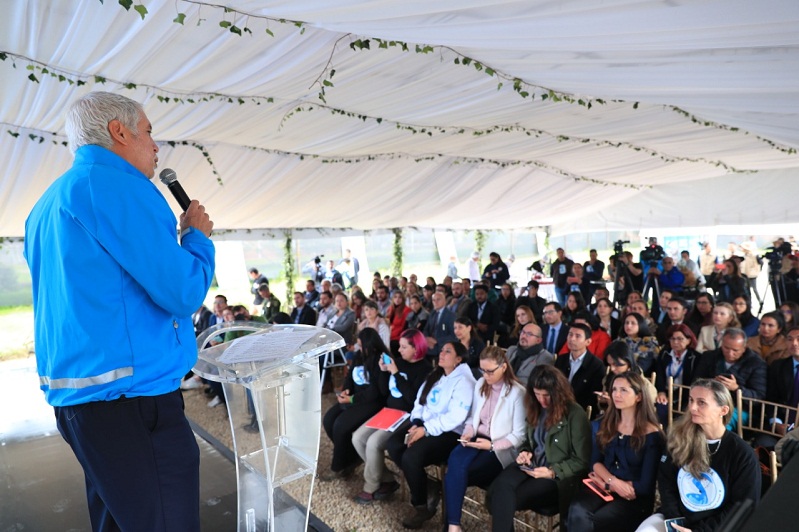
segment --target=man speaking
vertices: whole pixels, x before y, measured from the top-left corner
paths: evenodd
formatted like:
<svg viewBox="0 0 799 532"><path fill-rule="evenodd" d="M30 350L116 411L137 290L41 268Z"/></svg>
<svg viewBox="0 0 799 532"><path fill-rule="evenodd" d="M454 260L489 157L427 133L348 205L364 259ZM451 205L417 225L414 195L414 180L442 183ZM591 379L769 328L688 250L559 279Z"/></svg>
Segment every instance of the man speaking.
<svg viewBox="0 0 799 532"><path fill-rule="evenodd" d="M84 469L89 510L93 530L199 531L199 449L184 414L179 382L196 361L197 353L191 315L202 303L214 274L214 244L208 239L214 224L196 200L180 218L180 238L176 232L177 221L163 196L152 182L160 151L151 136L152 127L140 104L122 96L95 91L79 99L69 109L66 121L67 138L75 157L72 168L53 183L35 205L26 222L25 255L32 275L37 367L43 392L55 411L58 428Z"/></svg>

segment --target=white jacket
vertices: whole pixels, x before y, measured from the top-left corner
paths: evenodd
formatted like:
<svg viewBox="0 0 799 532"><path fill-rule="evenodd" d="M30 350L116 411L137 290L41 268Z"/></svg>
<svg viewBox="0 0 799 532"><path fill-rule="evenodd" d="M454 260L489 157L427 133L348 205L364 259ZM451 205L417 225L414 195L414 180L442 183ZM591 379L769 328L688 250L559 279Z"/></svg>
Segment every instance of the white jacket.
<svg viewBox="0 0 799 532"><path fill-rule="evenodd" d="M411 415L411 420L421 420L424 424L426 433L431 436L437 436L449 431L453 431L460 435L463 431L464 424L470 410L475 382L471 369L466 363L461 363L448 375L443 375L431 389L427 396L425 405L419 404L420 396L424 389L424 383L420 388Z"/></svg>
<svg viewBox="0 0 799 532"><path fill-rule="evenodd" d="M504 384L501 391L490 422L491 439L495 442L505 438L511 442L512 447L496 451L497 458L504 468L515 461L519 448L524 441L526 428L526 413L524 401L526 390L520 383L514 383L508 394L508 384ZM469 422L474 434L480 422L480 414L488 398L479 393L485 379L481 378L477 382L474 388L471 413Z"/></svg>

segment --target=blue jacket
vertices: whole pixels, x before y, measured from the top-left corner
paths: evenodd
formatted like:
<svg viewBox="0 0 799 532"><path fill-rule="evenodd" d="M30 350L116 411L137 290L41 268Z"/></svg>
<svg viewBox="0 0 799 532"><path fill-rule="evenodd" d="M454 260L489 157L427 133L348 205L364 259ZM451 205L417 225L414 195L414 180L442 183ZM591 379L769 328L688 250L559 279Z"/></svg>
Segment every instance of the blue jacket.
<svg viewBox="0 0 799 532"><path fill-rule="evenodd" d="M37 202L27 220L24 254L32 274L36 356L41 388L51 406L62 406L127 397L160 395L177 389L181 378L196 362L197 352L191 315L202 303L214 274L214 244L198 230L187 230L178 245L177 222L163 195L147 177L115 153L96 145L86 145L77 150L73 167L54 182Z"/></svg>

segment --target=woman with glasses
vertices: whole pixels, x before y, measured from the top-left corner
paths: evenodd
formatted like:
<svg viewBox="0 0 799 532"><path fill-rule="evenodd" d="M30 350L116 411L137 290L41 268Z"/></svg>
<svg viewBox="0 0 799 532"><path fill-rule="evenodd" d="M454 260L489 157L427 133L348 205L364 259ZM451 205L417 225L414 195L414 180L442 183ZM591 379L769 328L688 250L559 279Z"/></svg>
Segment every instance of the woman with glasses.
<svg viewBox="0 0 799 532"><path fill-rule="evenodd" d="M714 297L709 293L705 292L697 295L693 308L685 320L696 334L706 325L712 325L712 313L715 303Z"/></svg>
<svg viewBox="0 0 799 532"><path fill-rule="evenodd" d="M668 377L672 378L675 385L689 385L693 382L695 368L700 358L700 354L696 350L697 340L693 332L686 324L672 325L666 332L668 343L661 352L656 364L656 377L655 386L657 390L657 404L668 406Z"/></svg>
<svg viewBox="0 0 799 532"><path fill-rule="evenodd" d="M752 314L750 301L748 297L742 296L738 296L733 300L732 305L736 313L736 316L740 322L741 328L746 334L748 338L755 336L758 332L760 320Z"/></svg>
<svg viewBox="0 0 799 532"><path fill-rule="evenodd" d="M636 362L645 376L651 374L659 347L656 337L654 336L645 319L641 314L634 312L624 317L623 328L620 335L620 340L624 341L628 346Z"/></svg>
<svg viewBox="0 0 799 532"><path fill-rule="evenodd" d="M782 314L786 323L786 330L796 327L799 327L799 304L793 301L785 301L780 305L779 310Z"/></svg>
<svg viewBox="0 0 799 532"><path fill-rule="evenodd" d="M602 405L607 405L611 399L611 384L616 375L631 372L639 375L643 374L627 344L622 339L611 343L607 348L605 360L609 370L603 385L603 392L599 393L598 402ZM653 404L657 393L655 387L649 379L645 379L648 394L652 397Z"/></svg>
<svg viewBox="0 0 799 532"><path fill-rule="evenodd" d="M722 335L725 329L730 328L740 328L740 323L738 320L734 309L730 303L722 302L716 304L712 312L713 325L703 326L698 337L696 350L701 353L719 348Z"/></svg>
<svg viewBox="0 0 799 532"><path fill-rule="evenodd" d="M761 476L760 467L751 446L725 427L732 417L733 405L731 394L721 382L702 378L691 385L688 411L679 418L668 433L665 460L660 466L658 476L658 488L662 505L657 512L638 527L638 532L666 531L665 519L684 518L684 525L672 525L677 532L718 530L727 517L742 503L747 500L757 504L760 498Z"/></svg>
<svg viewBox="0 0 799 532"><path fill-rule="evenodd" d="M784 335L786 329L783 314L778 311L773 311L763 315L761 319L757 335L748 339L747 346L758 354L769 364L776 360L791 356L789 346L787 340Z"/></svg>
<svg viewBox="0 0 799 532"><path fill-rule="evenodd" d="M591 452L591 429L585 411L575 400L571 386L565 375L553 365L535 367L529 379L525 398L527 427L525 440L515 462L507 466L493 482L488 491L486 503L492 516L492 531L497 532L507 532L513 530L513 516L517 510L530 509L534 511L554 507L560 510L561 522L565 523L570 501L583 477L587 474Z"/></svg>
<svg viewBox="0 0 799 532"><path fill-rule="evenodd" d="M400 428L388 439L387 450L391 458L402 470L410 492L414 513L401 521L404 528L417 529L435 515L437 503L428 506L428 487L425 467L446 462L452 449L457 445L470 410L475 382L471 371L465 361L467 350L460 342L448 342L443 345L439 354L437 367L429 374L417 395L407 428Z"/></svg>
<svg viewBox="0 0 799 532"><path fill-rule="evenodd" d="M628 372L613 375L611 382L611 400L596 434L592 456L592 470L587 477L613 495L613 500L606 502L586 487L582 487L570 507L567 530L584 532L604 530L616 532L634 531L642 521L652 513L655 497L655 486L659 461L662 455L665 442L656 417L653 400L646 388L647 381L637 373Z"/></svg>
<svg viewBox="0 0 799 532"><path fill-rule="evenodd" d="M467 487L473 485L487 488L505 467L515 462L519 447L523 441L526 427L524 401L525 389L516 379L502 349L496 346L489 346L480 354L479 369L482 376L477 382L473 393L471 413L466 423L459 445L455 447L449 457L445 483L446 509L449 532L461 531L462 506Z"/></svg>
<svg viewBox="0 0 799 532"><path fill-rule="evenodd" d="M465 361L471 369L476 379L480 376L479 370L480 356L485 346L471 320L466 317L460 317L455 319L454 328L454 333L459 342L467 349L467 355Z"/></svg>

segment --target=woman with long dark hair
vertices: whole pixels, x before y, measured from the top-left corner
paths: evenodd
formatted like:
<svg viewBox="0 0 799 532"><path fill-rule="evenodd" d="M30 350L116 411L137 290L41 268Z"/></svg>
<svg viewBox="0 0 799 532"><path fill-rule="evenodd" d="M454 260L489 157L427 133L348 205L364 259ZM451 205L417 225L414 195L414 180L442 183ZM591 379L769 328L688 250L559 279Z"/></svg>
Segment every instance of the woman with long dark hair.
<svg viewBox="0 0 799 532"><path fill-rule="evenodd" d="M337 402L326 413L323 419L323 428L333 443L333 453L330 470L319 475L320 480L326 481L349 477L359 462L359 458L352 444L352 433L382 408L383 402L380 398L377 383L380 371L378 363L381 355L388 352L388 348L374 329L366 328L358 333L358 343L360 347L355 353L341 393L337 397Z"/></svg>
<svg viewBox="0 0 799 532"><path fill-rule="evenodd" d="M409 329L402 332L399 341L399 358L390 358L389 364L379 361L378 390L382 401L387 408L410 412L413 408L415 399L419 389L432 368L431 364L426 358L428 347L422 331ZM353 433L352 438L353 446L364 463L364 482L363 491L354 497L357 503L366 504L387 498L398 489L399 485L393 475L385 466L384 453L388 440L394 433L369 427L364 424Z"/></svg>
<svg viewBox="0 0 799 532"><path fill-rule="evenodd" d="M477 381L473 395L471 412L465 426L460 445L455 447L449 457L445 483L447 521L450 532L459 532L462 512L462 506L467 487L473 485L487 488L505 467L515 462L519 447L523 441L526 429L524 400L525 389L517 380L502 348L495 346L487 346L480 355L480 372L483 376Z"/></svg>
<svg viewBox="0 0 799 532"><path fill-rule="evenodd" d="M609 298L600 298L596 303L596 315L599 322L599 326L610 336L611 340L616 340L619 335L621 327L621 323L619 319L615 318L613 315L615 308L613 304Z"/></svg>
<svg viewBox="0 0 799 532"><path fill-rule="evenodd" d="M423 305L422 298L418 295L414 295L409 298L409 304L411 311L407 316L406 321L406 329L412 329L423 330L429 318L429 314Z"/></svg>
<svg viewBox="0 0 799 532"><path fill-rule="evenodd" d="M616 375L627 373L643 374L627 344L622 340L618 340L611 343L605 351L606 355L605 361L608 366L609 371L604 380L602 393L598 396L598 402L603 409L611 402L612 382ZM654 402L657 394L656 389L649 379L644 379L646 391L651 397Z"/></svg>
<svg viewBox="0 0 799 532"><path fill-rule="evenodd" d="M707 325L712 325L712 311L715 305L715 300L712 294L703 291L696 298L693 308L684 321L689 324L694 333L698 334L701 328Z"/></svg>
<svg viewBox="0 0 799 532"><path fill-rule="evenodd" d="M691 384L688 411L679 418L669 430L665 460L660 466L658 481L661 504L658 513L649 518L637 529L641 532L665 531L664 520L682 517L686 522L673 528L679 531L716 531L728 515L741 503L747 500L757 504L760 498L761 474L759 465L751 446L725 427L732 417L733 405L731 394L721 382L708 379L700 379Z"/></svg>
<svg viewBox="0 0 799 532"><path fill-rule="evenodd" d="M643 315L633 312L626 315L623 322L623 327L620 333L620 339L624 341L628 346L638 365L641 369L644 375L648 376L654 368L654 363L659 347L656 337L651 331Z"/></svg>
<svg viewBox="0 0 799 532"><path fill-rule="evenodd" d="M399 356L399 343L400 337L406 326L406 320L411 310L405 303L405 298L401 291L396 290L391 297L391 304L388 312L386 318L389 324L390 330L390 343L391 353L393 357Z"/></svg>
<svg viewBox="0 0 799 532"><path fill-rule="evenodd" d="M659 428L654 408L654 399L647 390L645 379L637 373L627 372L613 376L611 383L611 400L597 432L592 457L593 467L589 478L615 496L612 501L606 502L586 487L582 488L570 507L567 529L578 531L634 531L645 518L651 515L654 503L658 464L664 448L664 437Z"/></svg>
<svg viewBox="0 0 799 532"><path fill-rule="evenodd" d="M480 355L485 347L485 345L479 335L471 320L466 317L460 317L455 319L454 329L454 333L459 342L467 349L467 355L465 361L472 370L475 378L479 378L479 365Z"/></svg>
<svg viewBox="0 0 799 532"><path fill-rule="evenodd" d="M513 515L518 510L559 507L561 515L561 522L565 522L570 500L588 470L591 451L591 430L585 411L575 400L570 384L561 371L549 364L535 367L529 378L525 397L527 424L526 439L515 462L506 467L491 485L487 495L487 505L492 516L492 530L496 532L506 532L513 529Z"/></svg>
<svg viewBox="0 0 799 532"><path fill-rule="evenodd" d="M745 332L748 339L758 334L760 320L752 314L750 298L744 296L736 296L732 303L737 319L739 320L741 329Z"/></svg>
<svg viewBox="0 0 799 532"><path fill-rule="evenodd" d="M666 333L668 344L662 350L656 364L656 377L655 386L657 390L657 404L668 405L668 377L672 378L675 385L690 385L694 378L694 371L701 355L696 351L697 340L692 331L686 324L682 323L671 326Z"/></svg>
<svg viewBox="0 0 799 532"><path fill-rule="evenodd" d="M562 319L564 323L571 323L577 313L582 312L586 310L586 304L582 294L578 291L570 291L566 297L566 303L563 309Z"/></svg>
<svg viewBox="0 0 799 532"><path fill-rule="evenodd" d="M407 429L398 429L390 438L387 445L389 456L403 471L410 492L414 513L402 521L404 528L418 529L436 513L436 507L428 507L426 466L445 463L452 449L457 445L470 409L475 380L468 365L464 364L467 352L465 347L459 342L449 342L444 344L439 354L438 365L426 379L418 393Z"/></svg>
<svg viewBox="0 0 799 532"><path fill-rule="evenodd" d="M776 360L791 356L788 343L784 335L786 328L783 314L778 311L773 311L763 315L761 319L757 335L748 339L747 346L758 354L769 364Z"/></svg>
<svg viewBox="0 0 799 532"><path fill-rule="evenodd" d="M728 259L724 261L724 273L717 278L717 301L732 303L736 297L748 295L748 285L746 279L741 275L738 261L734 259Z"/></svg>
<svg viewBox="0 0 799 532"><path fill-rule="evenodd" d="M497 308L499 316L499 321L497 329L499 336L498 345L506 348L510 346L510 335L515 322L516 296L513 289L509 283L503 283L501 287L495 304Z"/></svg>

